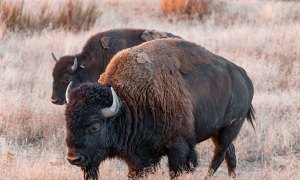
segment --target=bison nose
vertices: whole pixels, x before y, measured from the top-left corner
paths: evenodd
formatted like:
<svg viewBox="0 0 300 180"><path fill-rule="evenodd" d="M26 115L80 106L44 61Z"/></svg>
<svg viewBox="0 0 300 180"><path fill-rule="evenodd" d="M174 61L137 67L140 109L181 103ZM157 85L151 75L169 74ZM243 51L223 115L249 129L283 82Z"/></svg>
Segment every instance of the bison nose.
<svg viewBox="0 0 300 180"><path fill-rule="evenodd" d="M69 152L67 156L67 160L71 163L69 164L80 166L80 165L84 165L85 161L85 157L79 154L71 153Z"/></svg>
<svg viewBox="0 0 300 180"><path fill-rule="evenodd" d="M62 104L61 101L61 99L57 97L52 97L51 100L52 103L55 104Z"/></svg>

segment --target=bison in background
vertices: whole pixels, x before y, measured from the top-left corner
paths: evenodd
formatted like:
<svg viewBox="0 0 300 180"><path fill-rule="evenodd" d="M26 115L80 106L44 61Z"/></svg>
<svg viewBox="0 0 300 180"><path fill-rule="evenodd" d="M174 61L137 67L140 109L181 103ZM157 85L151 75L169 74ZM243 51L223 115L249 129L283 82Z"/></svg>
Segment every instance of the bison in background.
<svg viewBox="0 0 300 180"><path fill-rule="evenodd" d="M115 29L99 33L91 37L86 43L81 53L73 56L69 55L62 57L58 60L52 52L52 56L56 63L52 73L53 77L53 90L51 98L52 103L56 104L61 105L65 103L65 94L67 87L72 88L77 87L80 83L88 81L97 82L100 74L103 73L107 65L112 57L118 52L126 48L132 47L140 44L144 42L159 38L173 37L174 38L181 38L170 33L160 32L154 30L132 29Z"/></svg>
<svg viewBox="0 0 300 180"><path fill-rule="evenodd" d="M99 80L99 84L95 83L88 83L72 90L70 94L65 113L66 119L68 153L67 158L71 164L81 167L84 172L85 179L98 179L98 168L101 162L108 158L118 158L126 162L129 168L128 177L138 177L146 170L158 164L162 156L167 155L171 178L175 177L183 171L192 171L197 164L197 155L195 149L196 144L205 140L211 138L215 146L214 154L209 169L207 178L211 178L225 158L229 175L235 177L236 162L235 149L232 143L239 132L246 117L253 126L254 112L251 103L253 96L253 84L243 69L221 57L214 54L195 44L179 39L166 38L147 42L135 47L121 51L114 56Z"/></svg>

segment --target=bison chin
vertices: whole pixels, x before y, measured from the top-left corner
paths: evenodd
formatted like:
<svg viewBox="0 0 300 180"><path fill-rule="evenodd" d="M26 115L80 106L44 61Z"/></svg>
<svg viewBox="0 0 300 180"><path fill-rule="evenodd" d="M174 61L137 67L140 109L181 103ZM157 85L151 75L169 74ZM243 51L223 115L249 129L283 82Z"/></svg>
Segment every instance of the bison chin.
<svg viewBox="0 0 300 180"><path fill-rule="evenodd" d="M82 166L81 168L84 174L84 180L98 180L99 170L100 163L106 159L106 153L105 149L104 151L100 149L101 150L98 150L96 154L93 154L95 155L89 158L91 158L91 162L86 165L87 166Z"/></svg>
<svg viewBox="0 0 300 180"><path fill-rule="evenodd" d="M93 165L86 167L82 167L81 169L83 170L84 176L84 180L98 180L99 169L99 165Z"/></svg>

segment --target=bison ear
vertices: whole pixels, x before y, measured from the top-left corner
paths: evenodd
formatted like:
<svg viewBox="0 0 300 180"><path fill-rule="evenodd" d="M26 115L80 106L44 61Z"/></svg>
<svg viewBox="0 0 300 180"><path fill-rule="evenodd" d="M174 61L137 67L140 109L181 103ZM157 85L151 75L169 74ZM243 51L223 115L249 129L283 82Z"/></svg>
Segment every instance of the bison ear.
<svg viewBox="0 0 300 180"><path fill-rule="evenodd" d="M109 49L110 37L106 36L103 36L101 39L101 43L103 48L105 49Z"/></svg>
<svg viewBox="0 0 300 180"><path fill-rule="evenodd" d="M162 38L166 38L168 37L166 33L165 32L161 32L154 30L145 30L141 36L141 39L144 41L150 41L156 39Z"/></svg>
<svg viewBox="0 0 300 180"><path fill-rule="evenodd" d="M54 54L53 51L51 54L54 61L57 62L58 62L58 60Z"/></svg>

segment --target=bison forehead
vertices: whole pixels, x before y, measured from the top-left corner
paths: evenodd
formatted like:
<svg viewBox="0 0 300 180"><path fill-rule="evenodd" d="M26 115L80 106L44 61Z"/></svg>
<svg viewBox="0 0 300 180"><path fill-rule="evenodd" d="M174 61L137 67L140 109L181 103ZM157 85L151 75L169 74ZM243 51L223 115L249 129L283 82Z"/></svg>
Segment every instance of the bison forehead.
<svg viewBox="0 0 300 180"><path fill-rule="evenodd" d="M67 124L69 126L80 124L84 125L88 120L95 119L99 119L101 115L100 110L102 108L111 106L113 100L112 97L109 87L103 87L96 83L84 83L79 87L75 88L70 94L70 100L66 107L66 111L65 112Z"/></svg>
<svg viewBox="0 0 300 180"><path fill-rule="evenodd" d="M85 107L81 106L70 106L66 108L66 118L67 126L72 129L72 127L73 127L79 124L85 125L85 121L83 120L86 118L83 118L86 114L87 109Z"/></svg>
<svg viewBox="0 0 300 180"><path fill-rule="evenodd" d="M102 108L110 106L112 103L112 96L110 90L110 88L105 86L100 86L99 84L95 83L91 83L87 82L89 83L84 83L79 87L74 89L70 94L70 101L69 105L74 107L72 108L75 109L79 109L78 107L84 106L85 107L89 106L94 107L95 104L101 107Z"/></svg>
<svg viewBox="0 0 300 180"><path fill-rule="evenodd" d="M97 112L97 108L89 107L91 106L85 107L82 106L80 109L75 109L79 107L74 108L70 112L68 108L67 111L68 111L66 114L66 122L67 130L73 133L79 134L77 133L83 133L84 130L92 121L100 119ZM70 107L73 108L75 107Z"/></svg>
<svg viewBox="0 0 300 180"><path fill-rule="evenodd" d="M74 56L65 56L61 57L57 63L55 65L53 71L53 73L65 73L67 71L67 67L71 66L74 62Z"/></svg>

